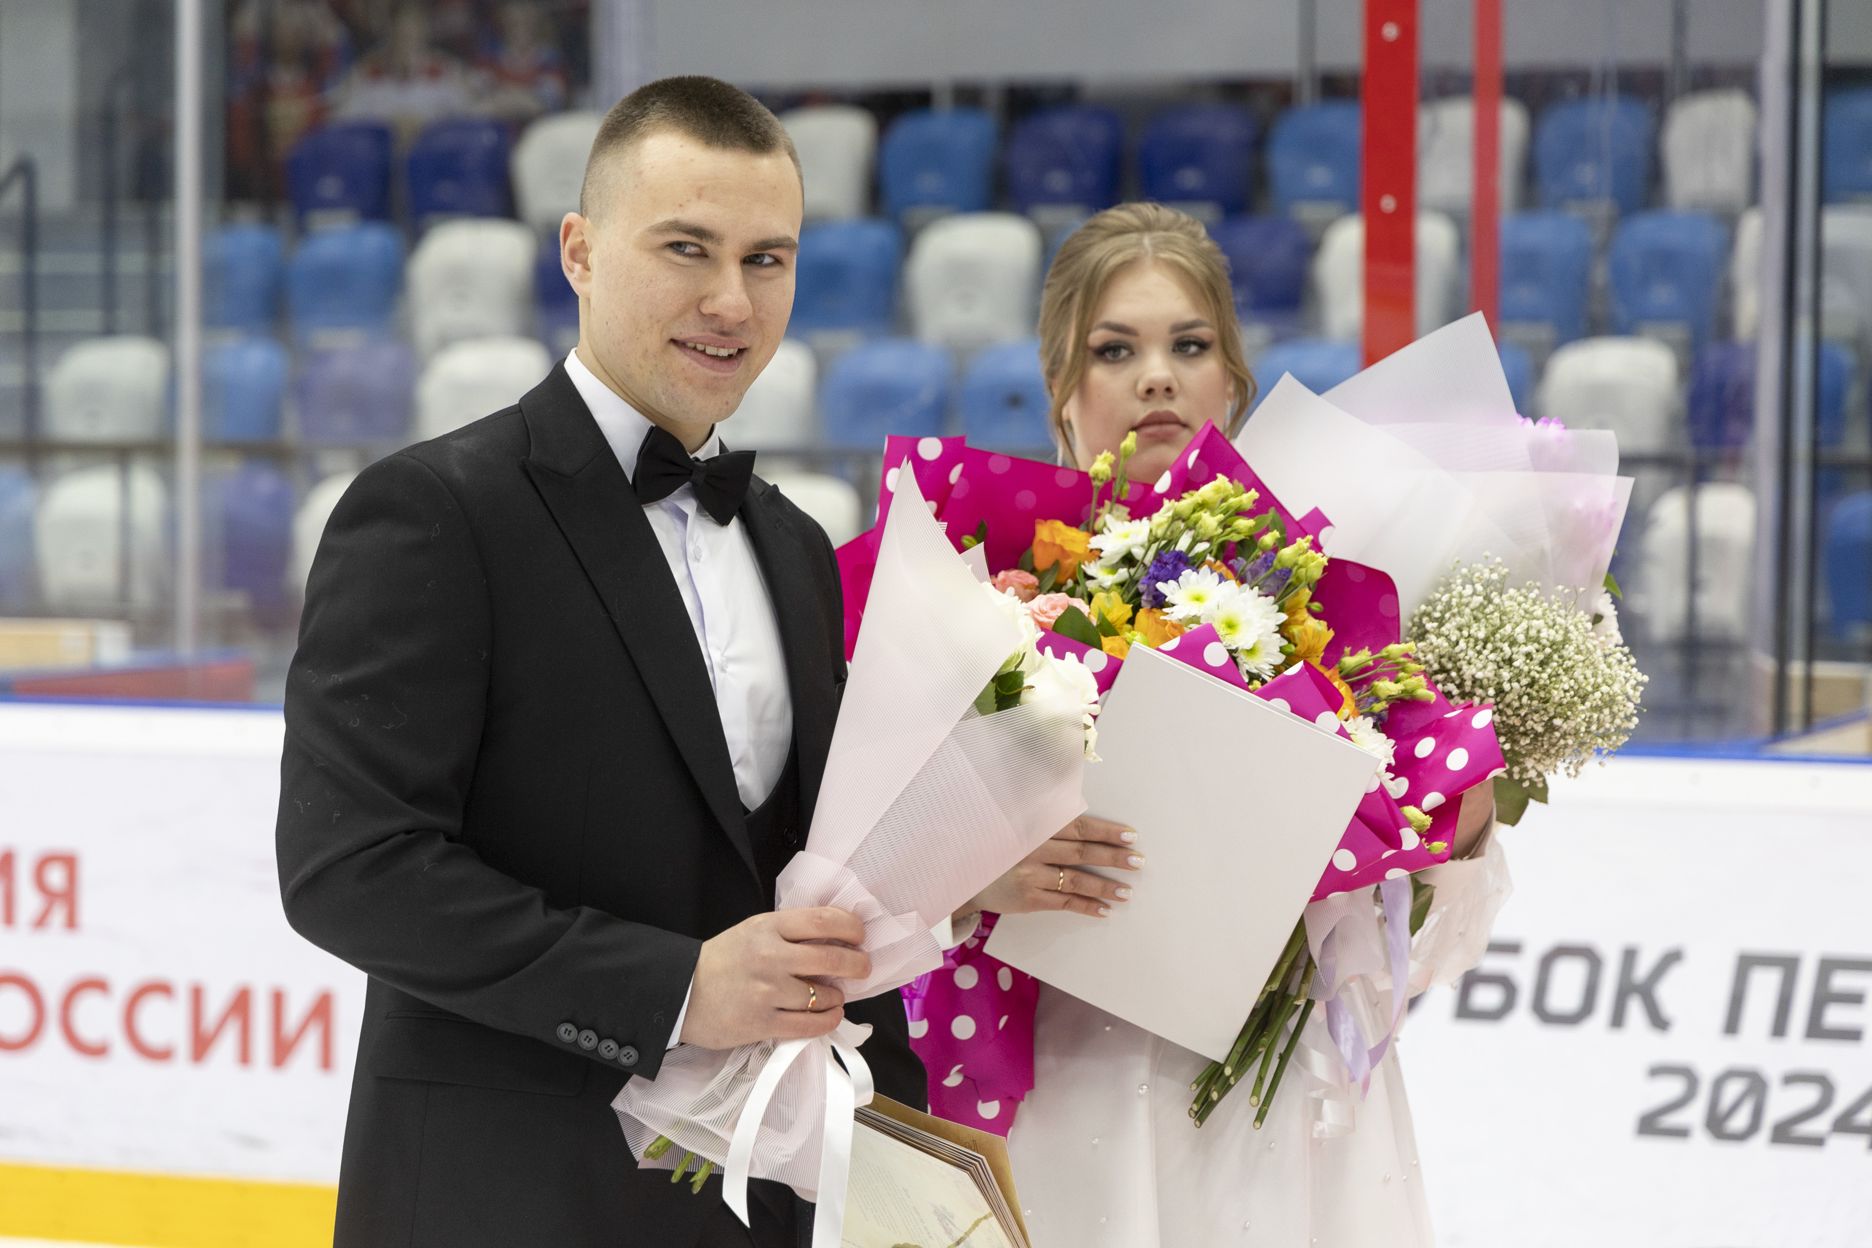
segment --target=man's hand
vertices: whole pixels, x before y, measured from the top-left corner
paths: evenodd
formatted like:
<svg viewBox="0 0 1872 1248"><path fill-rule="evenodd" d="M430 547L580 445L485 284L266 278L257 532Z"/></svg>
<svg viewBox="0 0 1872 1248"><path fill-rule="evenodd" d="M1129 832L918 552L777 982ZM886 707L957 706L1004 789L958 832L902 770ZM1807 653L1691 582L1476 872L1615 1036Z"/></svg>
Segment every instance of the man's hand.
<svg viewBox="0 0 1872 1248"><path fill-rule="evenodd" d="M1061 909L1099 918L1109 912L1109 906L1127 900L1131 892L1130 884L1110 881L1083 868L1096 867L1135 872L1145 863L1135 847L1136 834L1128 827L1089 816L1080 816L965 905L960 913L984 910L1007 914Z"/></svg>
<svg viewBox="0 0 1872 1248"><path fill-rule="evenodd" d="M862 922L852 913L827 906L767 913L753 917L703 943L679 1040L709 1049L727 1049L768 1039L814 1038L832 1031L844 1018L844 994L828 981L862 979L870 973L870 958L858 949L864 934Z"/></svg>

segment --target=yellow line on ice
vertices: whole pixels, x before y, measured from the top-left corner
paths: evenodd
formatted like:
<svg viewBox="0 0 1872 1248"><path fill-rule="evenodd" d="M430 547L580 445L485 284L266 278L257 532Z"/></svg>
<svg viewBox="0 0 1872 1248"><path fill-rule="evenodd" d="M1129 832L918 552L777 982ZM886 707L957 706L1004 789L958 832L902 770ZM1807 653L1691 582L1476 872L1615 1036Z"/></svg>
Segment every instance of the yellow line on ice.
<svg viewBox="0 0 1872 1248"><path fill-rule="evenodd" d="M337 1189L316 1185L36 1166L0 1162L0 1236L152 1248L319 1248L331 1243Z"/></svg>

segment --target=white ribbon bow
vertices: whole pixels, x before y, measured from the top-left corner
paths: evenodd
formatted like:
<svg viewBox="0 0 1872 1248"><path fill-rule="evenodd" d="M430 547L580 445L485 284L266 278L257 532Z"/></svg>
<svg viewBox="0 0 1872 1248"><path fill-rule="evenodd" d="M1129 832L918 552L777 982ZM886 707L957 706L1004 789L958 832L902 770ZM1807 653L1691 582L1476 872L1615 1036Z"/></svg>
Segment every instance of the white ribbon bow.
<svg viewBox="0 0 1872 1248"><path fill-rule="evenodd" d="M871 1035L871 1027L845 1020L829 1034L817 1038L790 1040L777 1045L762 1069L736 1123L724 1169L723 1198L744 1225L749 1225L747 1190L753 1153L763 1120L782 1078L796 1061L810 1050L819 1052L825 1065L826 1096L812 1248L840 1248L849 1180L856 1107L870 1104L874 1095L874 1078L857 1048Z"/></svg>

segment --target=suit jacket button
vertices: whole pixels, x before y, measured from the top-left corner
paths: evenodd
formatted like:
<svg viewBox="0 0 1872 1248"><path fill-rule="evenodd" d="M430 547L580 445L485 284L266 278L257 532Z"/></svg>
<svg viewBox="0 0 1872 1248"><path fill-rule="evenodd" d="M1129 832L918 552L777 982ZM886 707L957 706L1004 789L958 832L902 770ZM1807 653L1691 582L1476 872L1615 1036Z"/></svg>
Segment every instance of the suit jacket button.
<svg viewBox="0 0 1872 1248"><path fill-rule="evenodd" d="M590 1051L596 1048L598 1043L598 1037L595 1031L588 1028L578 1032L576 1039L577 1044L582 1050Z"/></svg>
<svg viewBox="0 0 1872 1248"><path fill-rule="evenodd" d="M600 1041L597 1051L602 1059L608 1061L615 1059L619 1052L619 1046L616 1041L606 1037Z"/></svg>
<svg viewBox="0 0 1872 1248"><path fill-rule="evenodd" d="M634 1068L637 1064L640 1056L636 1047L626 1044L619 1049L617 1060L624 1068Z"/></svg>
<svg viewBox="0 0 1872 1248"><path fill-rule="evenodd" d="M557 1038L562 1042L570 1044L576 1042L580 1030L571 1022L567 1021L559 1024L556 1030Z"/></svg>

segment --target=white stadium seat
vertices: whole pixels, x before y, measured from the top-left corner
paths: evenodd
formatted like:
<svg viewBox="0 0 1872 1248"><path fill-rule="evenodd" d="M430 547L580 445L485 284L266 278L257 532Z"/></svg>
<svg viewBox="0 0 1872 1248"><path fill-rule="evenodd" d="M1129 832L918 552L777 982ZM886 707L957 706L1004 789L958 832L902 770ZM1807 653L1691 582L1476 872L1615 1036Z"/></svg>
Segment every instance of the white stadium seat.
<svg viewBox="0 0 1872 1248"><path fill-rule="evenodd" d="M1036 320L1043 244L1038 227L1026 216L1004 213L967 213L936 220L918 234L904 268L904 289L915 336L964 352L992 343L1029 337Z"/></svg>
<svg viewBox="0 0 1872 1248"><path fill-rule="evenodd" d="M524 335L533 331L534 271L539 244L527 226L508 220L475 219L447 221L432 227L417 247L408 268L408 301L416 350L425 359L447 344L471 338Z"/></svg>
<svg viewBox="0 0 1872 1248"><path fill-rule="evenodd" d="M1747 487L1736 483L1707 483L1698 488L1694 514L1696 528L1695 635L1700 639L1738 641L1747 638L1753 573L1758 565L1753 553L1756 518L1755 498ZM1641 545L1641 569L1630 588L1633 610L1645 620L1646 631L1654 641L1681 641L1689 630L1689 565L1691 512L1684 487L1676 487L1663 494L1648 514Z"/></svg>
<svg viewBox="0 0 1872 1248"><path fill-rule="evenodd" d="M728 446L738 449L800 449L819 442L817 411L817 362L813 350L799 339L787 338L781 342L772 360L748 389L733 417L724 426L723 437Z"/></svg>
<svg viewBox="0 0 1872 1248"><path fill-rule="evenodd" d="M876 120L869 111L853 105L824 105L793 109L779 117L792 139L800 161L804 186L804 214L807 220L863 217L868 212L877 139Z"/></svg>
<svg viewBox="0 0 1872 1248"><path fill-rule="evenodd" d="M158 339L135 336L113 336L78 343L65 352L51 370L46 383L45 436L53 441L148 441L162 437L169 385L169 351Z"/></svg>
<svg viewBox="0 0 1872 1248"><path fill-rule="evenodd" d="M320 540L331 515L345 491L358 475L354 472L342 472L324 478L311 488L295 515L292 527L292 551L286 574L288 592L297 597L302 596Z"/></svg>
<svg viewBox="0 0 1872 1248"><path fill-rule="evenodd" d="M784 468L774 471L762 469L760 475L818 523L836 547L859 535L864 526L863 504L855 488L841 478L802 470Z"/></svg>
<svg viewBox="0 0 1872 1248"><path fill-rule="evenodd" d="M1822 210L1821 314L1823 336L1852 345L1863 354L1872 355L1872 208L1858 205L1831 205ZM1763 284L1763 218L1760 208L1750 207L1738 219L1730 270L1730 287L1733 293L1733 327L1736 340L1750 340L1759 335Z"/></svg>
<svg viewBox="0 0 1872 1248"><path fill-rule="evenodd" d="M577 209L586 163L602 119L601 114L587 111L571 111L544 116L529 125L516 144L512 159L512 178L519 218L540 236L556 236L564 214Z"/></svg>
<svg viewBox="0 0 1872 1248"><path fill-rule="evenodd" d="M1661 142L1666 201L1671 208L1736 215L1752 202L1758 114L1749 92L1737 89L1699 91L1684 96L1672 105L1665 120Z"/></svg>
<svg viewBox="0 0 1872 1248"><path fill-rule="evenodd" d="M492 337L456 342L436 353L425 366L417 384L415 431L416 440L428 440L463 426L514 403L543 379L554 362L542 344L532 339Z"/></svg>
<svg viewBox="0 0 1872 1248"><path fill-rule="evenodd" d="M42 493L35 522L35 552L42 596L47 606L60 611L118 614L127 608L149 609L162 603L171 561L167 536L170 492L155 467L139 462L124 470L115 465L100 465L68 471ZM130 549L123 550L126 532Z"/></svg>
<svg viewBox="0 0 1872 1248"><path fill-rule="evenodd" d="M1419 113L1418 161L1419 165L1418 202L1420 209L1442 212L1466 220L1471 208L1473 178L1474 102L1466 96L1427 102ZM1505 215L1519 210L1530 134L1530 119L1525 105L1510 97L1500 102L1499 155L1500 212Z"/></svg>
<svg viewBox="0 0 1872 1248"><path fill-rule="evenodd" d="M1575 427L1615 431L1621 452L1655 452L1674 446L1679 406L1678 391L1679 368L1672 348L1652 338L1614 336L1584 339L1563 345L1549 359L1539 389L1539 414Z"/></svg>
<svg viewBox="0 0 1872 1248"><path fill-rule="evenodd" d="M1347 214L1328 226L1312 263L1312 282L1319 311L1322 336L1353 341L1361 336L1364 295L1364 224L1361 214ZM1459 231L1450 217L1438 212L1421 212L1416 220L1416 317L1419 336L1453 321L1459 311L1461 263Z"/></svg>

